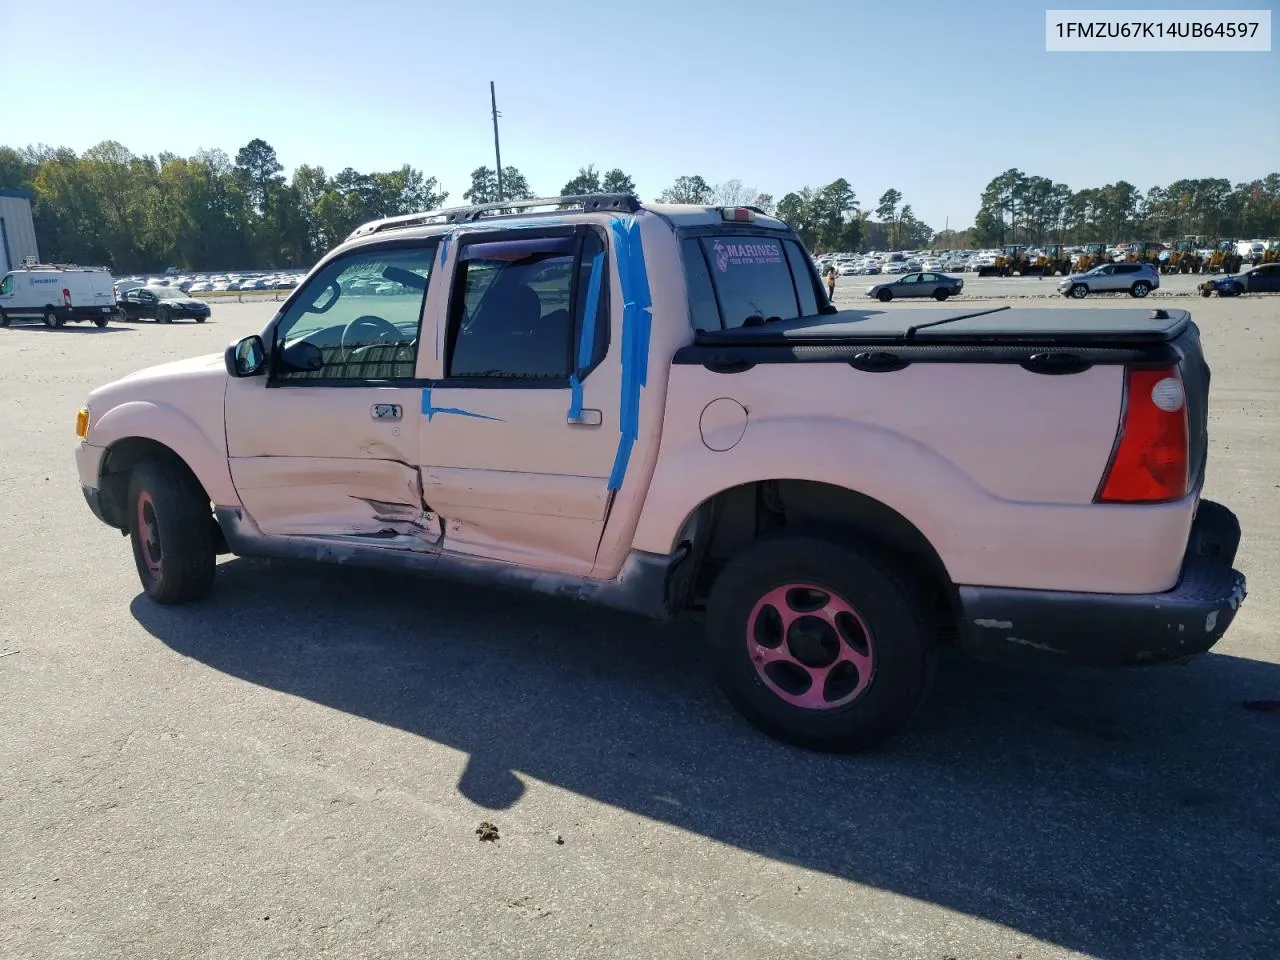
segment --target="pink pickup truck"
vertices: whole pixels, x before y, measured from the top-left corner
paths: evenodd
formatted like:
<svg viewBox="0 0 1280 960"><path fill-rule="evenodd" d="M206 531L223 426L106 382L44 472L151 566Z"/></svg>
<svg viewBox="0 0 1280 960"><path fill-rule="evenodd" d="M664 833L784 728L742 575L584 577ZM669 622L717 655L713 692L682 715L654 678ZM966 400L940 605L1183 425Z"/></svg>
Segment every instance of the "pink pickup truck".
<svg viewBox="0 0 1280 960"><path fill-rule="evenodd" d="M214 586L217 554L293 558L419 571L496 587L514 585L661 618L701 614L727 696L758 727L785 741L825 750L858 750L890 737L922 701L940 644L1066 663L1118 664L1181 660L1209 649L1226 631L1245 595L1245 578L1232 567L1241 531L1230 510L1199 498L1206 464L1209 371L1190 315L1177 309L1016 309L969 305L836 311L795 232L755 209L641 204L630 196L594 196L430 212L366 224L320 262L262 330L216 355L149 368L93 391L78 417L78 467L89 508L129 537L144 591L158 603L200 601Z"/></svg>

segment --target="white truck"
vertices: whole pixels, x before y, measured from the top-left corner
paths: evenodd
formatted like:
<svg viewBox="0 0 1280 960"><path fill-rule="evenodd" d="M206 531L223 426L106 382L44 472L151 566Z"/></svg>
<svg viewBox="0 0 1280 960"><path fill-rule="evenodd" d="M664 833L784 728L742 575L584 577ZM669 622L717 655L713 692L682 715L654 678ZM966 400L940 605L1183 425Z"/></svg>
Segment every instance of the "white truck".
<svg viewBox="0 0 1280 960"><path fill-rule="evenodd" d="M112 275L106 267L82 267L64 264L40 264L27 260L20 267L7 273L0 282L0 327L8 326L11 321L19 319L42 320L48 328L62 327L68 322L92 321L97 327L104 327L118 313Z"/></svg>

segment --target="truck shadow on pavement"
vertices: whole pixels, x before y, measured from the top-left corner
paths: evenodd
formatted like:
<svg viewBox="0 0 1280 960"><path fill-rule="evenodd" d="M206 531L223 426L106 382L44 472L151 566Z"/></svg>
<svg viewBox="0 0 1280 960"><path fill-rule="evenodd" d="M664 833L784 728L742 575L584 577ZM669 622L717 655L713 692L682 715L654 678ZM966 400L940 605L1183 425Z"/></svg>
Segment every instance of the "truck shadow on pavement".
<svg viewBox="0 0 1280 960"><path fill-rule="evenodd" d="M1275 882L1280 875L1280 715L1245 708L1244 703L1280 697L1280 666L1211 653L1190 666L1112 671L1026 672L946 657L930 702L910 728L878 752L831 757L785 747L756 733L719 697L695 626L665 627L547 598L482 590L382 573L236 558L220 565L215 594L199 607L164 608L139 595L131 609L140 624L172 649L222 672L465 751L471 759L458 788L468 799L491 809L512 808L525 790L515 771L740 849L960 911L1090 955L1109 958L1260 957L1280 941Z"/></svg>

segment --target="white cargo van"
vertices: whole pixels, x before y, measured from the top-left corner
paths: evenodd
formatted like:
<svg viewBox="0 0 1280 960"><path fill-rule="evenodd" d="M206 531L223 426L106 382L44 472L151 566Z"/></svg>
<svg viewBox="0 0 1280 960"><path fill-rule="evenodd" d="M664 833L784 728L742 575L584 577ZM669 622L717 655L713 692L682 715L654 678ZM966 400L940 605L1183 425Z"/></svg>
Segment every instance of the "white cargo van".
<svg viewBox="0 0 1280 960"><path fill-rule="evenodd" d="M1266 250L1266 243L1257 239L1252 241L1237 241L1237 254L1246 265L1260 262Z"/></svg>
<svg viewBox="0 0 1280 960"><path fill-rule="evenodd" d="M8 272L0 282L0 328L17 319L42 320L48 327L61 327L67 322L91 321L103 328L117 312L116 299L111 274L106 267L83 267L62 264L50 265L24 261L20 268Z"/></svg>

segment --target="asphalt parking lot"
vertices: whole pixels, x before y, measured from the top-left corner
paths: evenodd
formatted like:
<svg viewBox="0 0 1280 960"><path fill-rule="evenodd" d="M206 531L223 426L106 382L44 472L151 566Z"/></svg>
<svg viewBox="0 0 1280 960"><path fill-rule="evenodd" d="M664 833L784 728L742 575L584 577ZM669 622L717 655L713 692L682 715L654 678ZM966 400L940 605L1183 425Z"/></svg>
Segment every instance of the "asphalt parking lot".
<svg viewBox="0 0 1280 960"><path fill-rule="evenodd" d="M74 414L91 387L152 363L215 351L269 319L273 303L216 303L212 322L0 329L0 749L0 955L6 958L777 957L991 960L1094 956L1118 960L1275 957L1280 939L1280 713L1264 709L1280 692L1280 297L1167 299L1197 316L1213 371L1208 495L1234 508L1245 530L1237 564L1249 577L1250 595L1220 647L1187 667L1029 673L948 658L929 704L911 729L877 753L841 758L798 752L758 736L716 692L692 628L662 628L581 607L364 571L223 558L214 597L197 607L162 608L142 598L127 541L98 523L83 504L72 459ZM878 278L841 278L841 303ZM1103 310L1136 303L1121 296L1085 301ZM475 831L492 822L501 839L482 843Z"/></svg>

